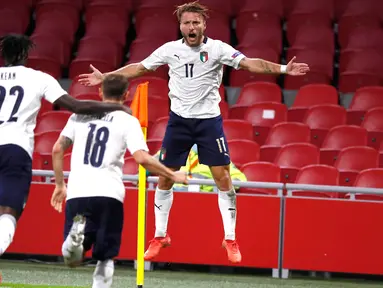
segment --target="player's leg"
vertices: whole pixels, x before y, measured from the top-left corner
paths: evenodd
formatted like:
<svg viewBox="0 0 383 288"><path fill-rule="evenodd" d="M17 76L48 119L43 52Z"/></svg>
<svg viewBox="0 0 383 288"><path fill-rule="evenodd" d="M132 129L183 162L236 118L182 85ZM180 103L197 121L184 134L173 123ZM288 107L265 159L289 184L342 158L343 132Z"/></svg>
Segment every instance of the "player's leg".
<svg viewBox="0 0 383 288"><path fill-rule="evenodd" d="M89 207L91 204L89 198L73 198L66 201L65 214L64 237L64 242L62 246L62 254L66 265L73 268L81 264L85 253L90 249L94 241L94 225L92 220L89 216Z"/></svg>
<svg viewBox="0 0 383 288"><path fill-rule="evenodd" d="M92 288L108 288L112 285L114 270L114 263L113 259L119 254L120 249L123 226L124 213L123 208L123 203L115 199L106 197L93 197L96 198L98 210L94 212L99 214L99 218L98 227L96 235L96 240L93 249L93 258L98 261L93 276L93 284Z"/></svg>
<svg viewBox="0 0 383 288"><path fill-rule="evenodd" d="M225 234L223 244L227 251L229 260L232 262L237 263L241 261L241 255L237 245L235 232L236 226L236 215L237 211L236 202L236 193L231 181L230 172L230 159L227 141L223 131L222 123L222 119L220 116L215 118L200 120L197 127L198 135L197 139L199 159L200 163L204 164L209 166L218 189L218 203L222 218Z"/></svg>
<svg viewBox="0 0 383 288"><path fill-rule="evenodd" d="M5 252L12 242L15 233L17 221L21 215L27 199L30 187L32 176L32 160L26 151L17 145L2 145L0 148L0 256Z"/></svg>
<svg viewBox="0 0 383 288"><path fill-rule="evenodd" d="M173 170L179 170L181 166L184 166L189 152L194 143L192 136L193 128L193 120L183 118L171 112L170 115L161 150L160 157L160 161L166 166ZM160 175L158 184L155 193L155 208L155 225L156 227L154 239L150 241L149 247L145 253L144 260L150 260L157 256L161 248L166 247L170 245L170 238L167 233L168 220L173 200L173 188L174 181Z"/></svg>

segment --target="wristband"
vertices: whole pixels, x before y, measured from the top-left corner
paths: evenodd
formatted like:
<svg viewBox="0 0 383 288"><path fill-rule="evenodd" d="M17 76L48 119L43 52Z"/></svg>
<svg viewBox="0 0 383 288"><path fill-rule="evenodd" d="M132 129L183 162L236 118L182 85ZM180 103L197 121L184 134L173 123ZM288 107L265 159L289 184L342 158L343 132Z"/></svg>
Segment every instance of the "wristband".
<svg viewBox="0 0 383 288"><path fill-rule="evenodd" d="M287 65L280 65L280 71L283 75L284 74L287 72Z"/></svg>

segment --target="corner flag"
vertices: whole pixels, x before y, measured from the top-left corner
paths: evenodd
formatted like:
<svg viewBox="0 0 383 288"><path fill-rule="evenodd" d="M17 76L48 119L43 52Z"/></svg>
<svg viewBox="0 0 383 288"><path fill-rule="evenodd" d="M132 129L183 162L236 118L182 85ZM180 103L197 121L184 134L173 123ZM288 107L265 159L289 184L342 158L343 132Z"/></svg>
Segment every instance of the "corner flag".
<svg viewBox="0 0 383 288"><path fill-rule="evenodd" d="M144 261L145 239L145 230L146 208L146 172L144 168L139 164L139 173L138 206L138 219L137 242L137 267L136 282L138 288L142 288L144 283ZM139 120L141 125L145 141L147 136L148 118L148 82L146 82L138 85L135 93L134 98L131 104L131 108L134 116Z"/></svg>

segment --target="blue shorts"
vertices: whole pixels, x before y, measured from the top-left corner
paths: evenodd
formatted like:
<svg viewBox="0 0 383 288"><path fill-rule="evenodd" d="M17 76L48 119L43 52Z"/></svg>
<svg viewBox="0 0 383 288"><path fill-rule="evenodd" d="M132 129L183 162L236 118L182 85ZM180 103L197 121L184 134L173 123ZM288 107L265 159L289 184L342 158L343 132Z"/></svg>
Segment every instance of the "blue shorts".
<svg viewBox="0 0 383 288"><path fill-rule="evenodd" d="M16 211L19 217L21 215L28 197L30 187L32 178L32 160L28 153L24 149L17 145L11 144L7 144L5 145L0 145L0 206L10 207Z"/></svg>
<svg viewBox="0 0 383 288"><path fill-rule="evenodd" d="M226 138L224 134L221 116L205 119L183 118L170 111L170 115L162 145L160 156L160 160L165 166L175 168L180 167L185 165L190 150L194 144L197 144L199 162L208 166L222 166L230 164L230 160L229 151Z"/></svg>
<svg viewBox="0 0 383 288"><path fill-rule="evenodd" d="M81 198L72 198L66 202L65 214L64 239L65 240L69 233L73 223L73 218L78 214L82 215L86 218L85 233L85 239L83 245L85 251L92 249L92 256L95 260L104 261L118 256L120 249L123 225L124 214L123 211L123 203L113 198L107 197L85 197Z"/></svg>

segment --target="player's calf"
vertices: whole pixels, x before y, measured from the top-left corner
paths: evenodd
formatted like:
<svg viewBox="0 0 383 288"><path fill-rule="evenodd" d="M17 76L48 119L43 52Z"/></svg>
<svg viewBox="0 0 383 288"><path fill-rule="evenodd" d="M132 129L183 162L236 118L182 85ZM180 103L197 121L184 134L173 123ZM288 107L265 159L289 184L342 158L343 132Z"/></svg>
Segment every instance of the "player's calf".
<svg viewBox="0 0 383 288"><path fill-rule="evenodd" d="M0 215L0 256L5 252L10 245L12 243L16 228L16 219L13 215L7 214L4 214Z"/></svg>
<svg viewBox="0 0 383 288"><path fill-rule="evenodd" d="M77 266L81 264L83 257L84 252L83 243L85 238L84 234L86 222L85 217L81 216L82 215L77 215L73 220L73 224L69 233L62 247L62 254L64 258L64 261L66 265L72 268Z"/></svg>

